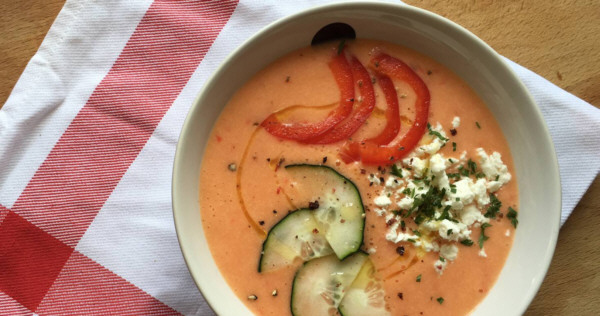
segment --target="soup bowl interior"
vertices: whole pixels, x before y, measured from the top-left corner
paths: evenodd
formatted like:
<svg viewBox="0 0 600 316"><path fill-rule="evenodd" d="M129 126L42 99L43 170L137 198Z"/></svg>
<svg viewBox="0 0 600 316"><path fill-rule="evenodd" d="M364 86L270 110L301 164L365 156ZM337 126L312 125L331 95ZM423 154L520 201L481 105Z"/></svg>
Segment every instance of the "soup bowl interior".
<svg viewBox="0 0 600 316"><path fill-rule="evenodd" d="M187 117L178 143L174 166L172 194L175 223L181 248L191 274L209 304L220 315L243 315L251 313L227 285L210 252L202 225L202 212L199 205L199 177L202 158L210 132L221 111L233 94L257 72L278 58L296 49L308 46L316 32L324 26L336 22L346 23L354 28L357 37L383 40L408 47L432 58L449 68L466 81L486 104L498 122L509 144L514 159L516 179L519 187L519 224L512 249L497 281L486 297L473 311L473 315L514 315L523 313L535 295L547 271L555 246L559 228L561 197L557 162L552 142L540 112L523 85L498 54L478 38L453 22L423 10L408 6L380 3L345 3L319 7L282 19L262 30L234 52L213 75L195 101Z"/></svg>

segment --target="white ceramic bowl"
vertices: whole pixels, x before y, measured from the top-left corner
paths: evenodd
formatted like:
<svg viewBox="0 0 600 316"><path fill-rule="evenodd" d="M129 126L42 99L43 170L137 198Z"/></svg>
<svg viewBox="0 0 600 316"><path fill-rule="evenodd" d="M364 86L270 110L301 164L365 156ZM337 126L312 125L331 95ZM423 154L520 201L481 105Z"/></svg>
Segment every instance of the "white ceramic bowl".
<svg viewBox="0 0 600 316"><path fill-rule="evenodd" d="M282 55L310 44L312 37L321 27L334 22L347 23L355 29L358 38L368 38L384 40L411 48L436 60L452 70L465 80L485 102L499 123L510 146L515 164L520 200L519 226L516 232L514 245L498 280L488 295L474 310L474 315L517 315L523 313L535 295L546 273L552 257L559 229L561 198L558 167L553 145L542 115L524 86L496 52L470 32L445 18L411 6L380 3L365 2L361 3L344 3L317 7L280 20L270 25L250 39L230 56L207 83L190 110L181 133L175 159L173 179L173 210L179 241L190 272L211 307L220 315L245 315L251 313L229 288L216 265L208 247L201 222L202 213L199 207L199 171L208 135L222 109L236 90L254 74Z"/></svg>

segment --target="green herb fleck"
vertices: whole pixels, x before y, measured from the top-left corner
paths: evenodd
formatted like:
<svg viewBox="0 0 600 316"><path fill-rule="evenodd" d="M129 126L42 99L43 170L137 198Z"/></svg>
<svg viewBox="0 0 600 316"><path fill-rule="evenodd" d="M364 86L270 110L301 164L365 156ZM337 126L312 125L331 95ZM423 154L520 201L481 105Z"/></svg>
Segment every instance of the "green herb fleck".
<svg viewBox="0 0 600 316"><path fill-rule="evenodd" d="M422 275L420 273L416 278L416 282L421 282Z"/></svg>
<svg viewBox="0 0 600 316"><path fill-rule="evenodd" d="M481 127L479 123L479 122L476 121L475 123L478 129L481 129Z"/></svg>
<svg viewBox="0 0 600 316"><path fill-rule="evenodd" d="M482 249L485 241L489 239L489 236L486 236L485 233L485 229L492 226L488 223L483 223L481 226L481 233L478 241L480 249Z"/></svg>
<svg viewBox="0 0 600 316"><path fill-rule="evenodd" d="M406 226L404 219L403 221L402 219L400 223L401 225L401 229L404 230Z"/></svg>
<svg viewBox="0 0 600 316"><path fill-rule="evenodd" d="M497 199L495 195L493 193L491 194L490 195L490 203L484 215L487 218L496 218L499 212L502 205L501 201Z"/></svg>
<svg viewBox="0 0 600 316"><path fill-rule="evenodd" d="M475 162L470 159L469 159L467 163L467 164L469 168L471 173L475 174L476 173L477 165Z"/></svg>
<svg viewBox="0 0 600 316"><path fill-rule="evenodd" d="M415 234L413 235L419 236L417 237L421 237L421 233L417 230L415 230L411 231Z"/></svg>
<svg viewBox="0 0 600 316"><path fill-rule="evenodd" d="M436 300L440 303L438 304L442 304L444 302L444 298L442 297L438 297Z"/></svg>
<svg viewBox="0 0 600 316"><path fill-rule="evenodd" d="M499 173L497 176L496 174L495 181L497 181L499 180L499 175L500 177Z"/></svg>
<svg viewBox="0 0 600 316"><path fill-rule="evenodd" d="M339 55L343 52L345 45L345 39L341 40L338 47L337 54Z"/></svg>
<svg viewBox="0 0 600 316"><path fill-rule="evenodd" d="M465 240L461 240L460 243L466 246L471 246L473 245L473 241L469 239L463 239Z"/></svg>
<svg viewBox="0 0 600 316"><path fill-rule="evenodd" d="M452 146L454 153L456 150L456 146L457 146L456 142L452 142ZM451 162L452 164L452 161Z"/></svg>
<svg viewBox="0 0 600 316"><path fill-rule="evenodd" d="M402 171L398 168L396 164L393 164L392 167L391 174L397 177L402 178L403 178L402 173Z"/></svg>
<svg viewBox="0 0 600 316"><path fill-rule="evenodd" d="M518 213L511 207L508 208L507 218L511 220L512 225L516 228L517 228L518 222L518 218L517 220Z"/></svg>
<svg viewBox="0 0 600 316"><path fill-rule="evenodd" d="M417 242L413 239L407 239L408 242L412 243L416 243Z"/></svg>
<svg viewBox="0 0 600 316"><path fill-rule="evenodd" d="M440 256L439 259L441 262L445 262L445 258L444 258Z"/></svg>
<svg viewBox="0 0 600 316"><path fill-rule="evenodd" d="M448 228L447 233L448 236L452 234L453 233L453 229L449 229Z"/></svg>
<svg viewBox="0 0 600 316"><path fill-rule="evenodd" d="M435 136L439 138L441 140L445 142L449 140L449 139L444 137L438 132L431 129L431 125L428 123L427 122L427 126L429 133L429 135Z"/></svg>

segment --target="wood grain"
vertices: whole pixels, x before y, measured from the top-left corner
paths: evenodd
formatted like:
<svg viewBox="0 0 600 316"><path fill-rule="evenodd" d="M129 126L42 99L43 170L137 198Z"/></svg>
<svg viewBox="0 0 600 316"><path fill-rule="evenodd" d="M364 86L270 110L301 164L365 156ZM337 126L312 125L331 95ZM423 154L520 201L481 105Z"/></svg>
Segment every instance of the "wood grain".
<svg viewBox="0 0 600 316"><path fill-rule="evenodd" d="M440 14L463 26L481 38L501 54L534 71L559 86L600 108L600 1L563 0L559 1L535 0L531 1L457 0L440 1L434 0L405 0L406 3ZM538 294L525 315L600 315L600 273L596 273L600 268L600 180L598 176L560 232L555 255L548 274ZM0 3L0 71L0 105L4 103L27 63L36 51L65 0L39 0L5 1Z"/></svg>

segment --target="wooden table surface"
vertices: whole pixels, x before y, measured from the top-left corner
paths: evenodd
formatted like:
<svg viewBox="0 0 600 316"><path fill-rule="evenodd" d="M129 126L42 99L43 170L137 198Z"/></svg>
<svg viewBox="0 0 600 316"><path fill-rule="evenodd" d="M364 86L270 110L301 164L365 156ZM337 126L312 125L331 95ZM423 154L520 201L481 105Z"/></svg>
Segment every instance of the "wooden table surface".
<svg viewBox="0 0 600 316"><path fill-rule="evenodd" d="M432 0L405 0L409 4L426 9L446 17L465 27L484 40L501 54L541 75L555 84L600 108L600 1L562 0L558 1L536 0L531 1L457 0L440 1ZM600 315L600 252L600 178L598 176L561 230L555 254L547 276L538 294L525 315ZM0 105L4 103L27 63L36 51L63 4L65 0L24 0L18 1L0 0Z"/></svg>

